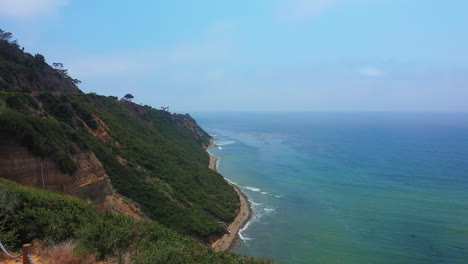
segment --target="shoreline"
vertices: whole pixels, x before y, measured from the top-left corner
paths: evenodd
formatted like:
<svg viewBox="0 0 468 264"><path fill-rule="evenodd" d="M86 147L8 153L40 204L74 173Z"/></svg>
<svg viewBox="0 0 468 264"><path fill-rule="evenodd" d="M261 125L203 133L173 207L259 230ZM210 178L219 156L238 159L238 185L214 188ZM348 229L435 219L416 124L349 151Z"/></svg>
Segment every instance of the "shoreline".
<svg viewBox="0 0 468 264"><path fill-rule="evenodd" d="M229 223L228 227L230 231L230 233L224 235L210 245L216 251L223 251L232 250L237 244L240 238L239 232L244 228L251 218L253 213L252 211L250 202L247 196L242 192L238 186L226 180L235 190L239 197L240 203L240 207L235 218L233 222ZM217 171L218 158L214 157L210 153L209 168L215 171ZM213 141L217 140L212 138L210 141L210 145L206 148L208 150L217 146Z"/></svg>

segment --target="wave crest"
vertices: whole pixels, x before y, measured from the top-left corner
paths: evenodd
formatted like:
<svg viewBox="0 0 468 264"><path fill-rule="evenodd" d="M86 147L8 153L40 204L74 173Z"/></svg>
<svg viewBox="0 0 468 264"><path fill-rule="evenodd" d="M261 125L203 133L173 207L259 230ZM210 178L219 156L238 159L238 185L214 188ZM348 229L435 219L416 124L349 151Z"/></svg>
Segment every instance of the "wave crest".
<svg viewBox="0 0 468 264"><path fill-rule="evenodd" d="M260 192L260 189L258 188L247 186L243 188L245 188L245 189L255 192Z"/></svg>

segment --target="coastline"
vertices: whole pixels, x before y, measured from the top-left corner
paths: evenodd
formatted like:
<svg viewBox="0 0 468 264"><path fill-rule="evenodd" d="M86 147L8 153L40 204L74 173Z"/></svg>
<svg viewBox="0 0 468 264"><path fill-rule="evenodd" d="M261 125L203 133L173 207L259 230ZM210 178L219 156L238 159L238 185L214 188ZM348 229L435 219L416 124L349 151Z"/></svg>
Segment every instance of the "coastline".
<svg viewBox="0 0 468 264"><path fill-rule="evenodd" d="M229 223L228 227L230 231L230 233L224 235L210 245L216 251L225 251L233 249L237 243L239 241L240 237L239 233L244 226L248 223L252 216L252 211L250 202L247 196L241 191L239 187L227 181L235 190L239 197L240 203L240 207L235 218L233 222ZM218 158L210 155L209 168L217 171ZM217 140L212 138L210 141L210 145L206 148L208 150L217 146L213 141Z"/></svg>

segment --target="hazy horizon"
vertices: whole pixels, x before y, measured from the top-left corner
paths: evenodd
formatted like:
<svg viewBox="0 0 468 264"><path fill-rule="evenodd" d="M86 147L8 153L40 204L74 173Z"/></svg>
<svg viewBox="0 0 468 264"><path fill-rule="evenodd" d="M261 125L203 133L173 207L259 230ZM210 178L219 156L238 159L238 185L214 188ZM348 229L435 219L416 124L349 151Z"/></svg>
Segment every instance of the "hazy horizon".
<svg viewBox="0 0 468 264"><path fill-rule="evenodd" d="M168 106L175 112L226 111L357 112L468 112L468 35L464 33L468 25L468 1L340 0L273 0L223 2L215 1L149 1L127 2L78 0L0 0L0 28L13 33L27 52L43 54L49 63L62 62L73 77L82 80L82 91L121 97L127 93L134 94L135 102L155 107Z"/></svg>

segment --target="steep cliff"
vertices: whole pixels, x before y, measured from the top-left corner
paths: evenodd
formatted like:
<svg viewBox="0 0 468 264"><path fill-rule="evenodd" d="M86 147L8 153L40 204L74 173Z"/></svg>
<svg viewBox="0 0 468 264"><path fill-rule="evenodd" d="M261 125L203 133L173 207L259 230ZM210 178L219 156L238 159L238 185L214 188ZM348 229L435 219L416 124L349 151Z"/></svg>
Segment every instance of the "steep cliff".
<svg viewBox="0 0 468 264"><path fill-rule="evenodd" d="M230 222L234 217L240 200L232 187L219 174L207 168L209 157L204 148L208 145L210 137L189 115L178 115L110 97L82 93L76 86L73 79L46 64L41 56L32 56L21 51L17 45L0 40L0 84L3 88L0 94L0 176L26 185L70 194L103 206L103 210L119 211L139 218L143 217L140 209L149 217L178 232L185 233L206 241L210 236L223 233L218 221Z"/></svg>

